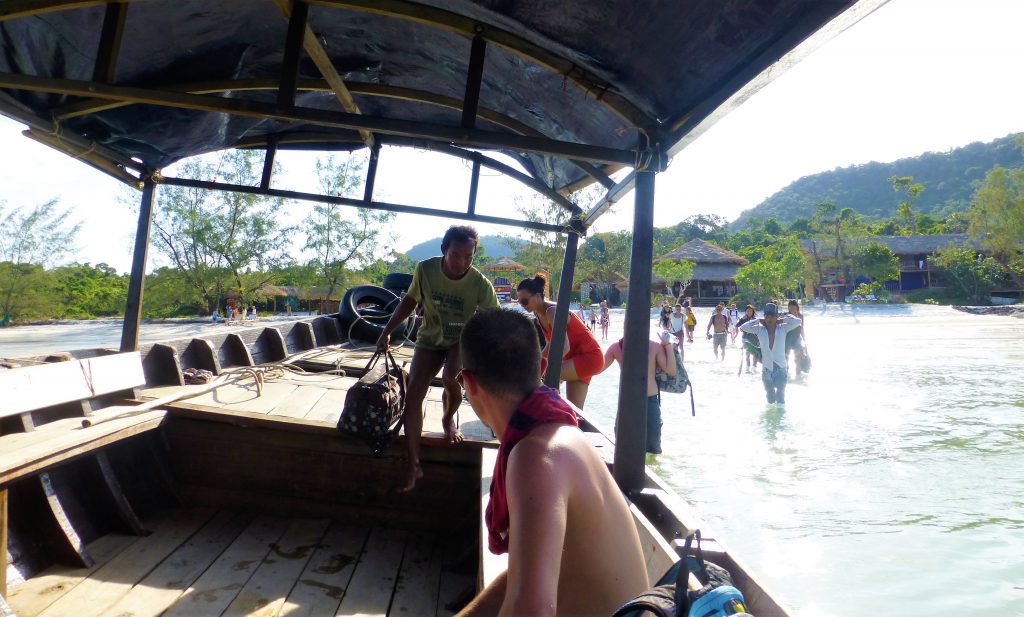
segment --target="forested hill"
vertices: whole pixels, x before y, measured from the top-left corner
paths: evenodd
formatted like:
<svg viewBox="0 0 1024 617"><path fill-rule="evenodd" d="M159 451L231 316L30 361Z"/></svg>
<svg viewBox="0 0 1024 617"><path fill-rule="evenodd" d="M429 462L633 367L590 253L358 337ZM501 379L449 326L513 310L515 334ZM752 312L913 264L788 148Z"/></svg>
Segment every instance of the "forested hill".
<svg viewBox="0 0 1024 617"><path fill-rule="evenodd" d="M490 259L496 259L502 257L513 257L513 252L509 246L507 240L501 236L485 235L480 238L481 245L484 249L486 257ZM411 259L417 261L439 255L442 238L438 237L423 242L414 246L404 253Z"/></svg>
<svg viewBox="0 0 1024 617"><path fill-rule="evenodd" d="M977 186L993 166L1014 167L1024 166L1024 155L1013 134L988 143L977 142L943 153L929 152L916 157L902 159L888 163L875 162L838 169L801 178L768 198L754 208L743 212L734 225L750 217L762 220L772 216L781 222L790 222L798 216L812 217L818 203L831 202L840 209L849 207L866 217L880 219L894 215L900 201L906 199L905 193L895 193L887 178L912 176L915 182L923 184L924 190L914 203L914 210L920 214L947 215L953 211L966 209Z"/></svg>

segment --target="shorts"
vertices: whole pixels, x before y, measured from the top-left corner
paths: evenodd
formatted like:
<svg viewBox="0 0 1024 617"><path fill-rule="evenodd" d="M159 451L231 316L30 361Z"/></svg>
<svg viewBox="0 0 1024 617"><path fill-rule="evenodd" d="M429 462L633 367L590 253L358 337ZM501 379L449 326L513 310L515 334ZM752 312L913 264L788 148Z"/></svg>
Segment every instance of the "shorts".
<svg viewBox="0 0 1024 617"><path fill-rule="evenodd" d="M583 351L576 355L571 355L564 360L573 360L575 370L580 382L590 385L592 377L603 371L604 367L604 356L599 347L589 351Z"/></svg>
<svg viewBox="0 0 1024 617"><path fill-rule="evenodd" d="M716 351L720 346L724 351L725 345L726 347L728 332L722 332L720 333L714 333L713 338L713 344Z"/></svg>

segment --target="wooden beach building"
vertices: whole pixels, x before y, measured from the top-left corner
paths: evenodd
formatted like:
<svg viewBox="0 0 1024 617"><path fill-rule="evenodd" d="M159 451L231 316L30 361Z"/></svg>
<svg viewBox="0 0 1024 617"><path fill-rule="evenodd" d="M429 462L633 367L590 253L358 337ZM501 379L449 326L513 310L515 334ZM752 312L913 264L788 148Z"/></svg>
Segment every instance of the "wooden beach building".
<svg viewBox="0 0 1024 617"><path fill-rule="evenodd" d="M655 263L665 260L684 260L694 263L692 279L684 288L682 281L664 281L655 277L653 291L666 293L666 289L674 296L684 295L691 298L696 306L710 306L726 301L737 293L735 281L736 272L743 266L749 264L748 260L733 252L701 239L694 239L656 259Z"/></svg>

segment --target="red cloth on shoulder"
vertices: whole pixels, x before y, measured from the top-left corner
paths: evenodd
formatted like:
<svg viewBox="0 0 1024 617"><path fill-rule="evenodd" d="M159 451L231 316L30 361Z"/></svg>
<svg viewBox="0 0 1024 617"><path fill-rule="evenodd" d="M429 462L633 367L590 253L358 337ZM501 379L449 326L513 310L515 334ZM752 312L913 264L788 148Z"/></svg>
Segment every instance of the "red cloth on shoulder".
<svg viewBox="0 0 1024 617"><path fill-rule="evenodd" d="M517 443L527 436L538 425L554 423L579 427L576 408L562 398L558 391L543 385L533 391L517 408L511 417L501 440L490 489L490 499L485 512L485 519L489 534L488 541L490 551L495 554L502 554L508 551L509 516L506 489L506 476L508 459L511 451Z"/></svg>

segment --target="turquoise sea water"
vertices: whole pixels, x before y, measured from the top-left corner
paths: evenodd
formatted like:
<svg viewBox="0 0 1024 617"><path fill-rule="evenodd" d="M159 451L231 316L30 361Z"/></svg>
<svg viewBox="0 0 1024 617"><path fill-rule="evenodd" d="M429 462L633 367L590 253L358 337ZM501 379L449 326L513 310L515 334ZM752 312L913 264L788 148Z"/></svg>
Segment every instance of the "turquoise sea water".
<svg viewBox="0 0 1024 617"><path fill-rule="evenodd" d="M688 395L663 395L663 453L653 467L702 517L706 526L764 582L770 591L801 616L984 616L1024 614L1024 318L968 315L945 307L914 306L858 307L805 308L812 372L804 379L790 381L785 409L766 404L759 373L738 373L739 346L729 346L725 362L714 361L711 342L700 338L686 348L686 365L695 388L697 415L691 418ZM612 426L619 372L614 367L593 381L585 412L605 426ZM700 335L711 309L698 309Z"/></svg>

